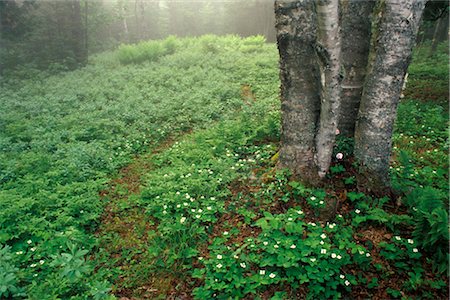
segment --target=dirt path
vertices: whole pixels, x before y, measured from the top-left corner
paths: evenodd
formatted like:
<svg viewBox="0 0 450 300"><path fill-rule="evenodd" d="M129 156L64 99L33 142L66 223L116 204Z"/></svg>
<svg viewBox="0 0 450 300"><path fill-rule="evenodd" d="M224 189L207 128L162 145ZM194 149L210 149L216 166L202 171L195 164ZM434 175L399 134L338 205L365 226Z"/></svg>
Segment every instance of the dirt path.
<svg viewBox="0 0 450 300"><path fill-rule="evenodd" d="M151 157L171 147L176 139L169 139L147 154L136 157L131 164L121 169L116 178L110 182L108 188L100 192L100 197L107 203L96 235L99 239L100 245L99 257L95 258L101 262L99 270L108 270L117 277L110 279L113 283L113 294L122 300L133 299L152 299L159 298L170 291L173 279L166 276L155 278L144 273L149 262L145 262L145 254L148 248L149 233L156 229L157 225L149 216L145 214L145 210L135 200L140 194L143 183L142 176L152 170Z"/></svg>

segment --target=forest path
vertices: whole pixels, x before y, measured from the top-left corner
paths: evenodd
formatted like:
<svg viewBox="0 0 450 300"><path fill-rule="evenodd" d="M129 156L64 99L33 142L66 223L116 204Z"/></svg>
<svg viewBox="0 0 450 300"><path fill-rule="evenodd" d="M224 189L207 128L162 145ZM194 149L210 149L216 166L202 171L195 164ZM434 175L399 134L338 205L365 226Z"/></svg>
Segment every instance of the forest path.
<svg viewBox="0 0 450 300"><path fill-rule="evenodd" d="M169 293L174 279L168 275L155 278L148 274L148 262L143 261L148 250L149 233L156 229L157 225L153 222L151 217L146 215L145 209L136 202L140 194L143 183L143 176L152 170L151 158L156 155L171 147L178 138L169 138L147 153L136 156L130 164L120 169L116 177L111 181L106 189L100 192L100 196L106 203L99 228L96 234L99 240L99 253L97 259L100 263L99 269L106 270L118 276L110 279L113 283L112 293L121 300L138 299L154 299L161 295ZM138 274L135 270L141 270L143 274ZM145 282L141 281L145 277Z"/></svg>

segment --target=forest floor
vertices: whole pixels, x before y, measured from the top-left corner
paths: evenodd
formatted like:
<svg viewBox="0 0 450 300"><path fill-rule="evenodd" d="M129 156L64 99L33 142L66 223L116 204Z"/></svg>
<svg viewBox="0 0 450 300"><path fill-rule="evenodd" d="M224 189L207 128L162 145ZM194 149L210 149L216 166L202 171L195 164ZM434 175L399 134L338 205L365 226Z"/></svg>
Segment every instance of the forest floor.
<svg viewBox="0 0 450 300"><path fill-rule="evenodd" d="M203 241L191 249L196 256L188 260L191 265L187 269L176 263L164 272L151 272L143 278L142 273L149 261L147 251L152 248L147 232L158 235L158 220L142 212L141 208L127 202L130 197L140 197L142 180L148 172L157 172L151 164L152 156L173 147L173 141L167 142L151 154L136 158L134 162L120 171L118 177L102 195L111 195L100 231L102 235L120 235L121 243L103 245L110 258L117 257L114 266L126 271L114 285L113 293L121 299L184 299L234 296L249 299L303 299L315 292L317 297L339 297L344 295L353 299L379 299L421 297L443 299L448 298L448 277L432 270L438 269L413 239L415 227L405 200L409 196L403 191L389 191L384 195L363 194L356 186L357 173L351 156L333 162L330 175L322 189L309 189L289 180L289 173L275 169L277 142L258 140L247 146L261 148L267 146L272 150L265 160L253 164L222 188L227 190L222 213L216 213L214 221L208 223ZM427 87L426 82L418 80L404 94L419 102L403 101L408 105L419 106L421 101L441 108L448 97L443 88ZM334 203L334 213L319 222L318 215L323 202ZM412 145L417 137L411 137L406 142L402 132L398 132L394 150L406 143ZM317 257L328 262L320 265L312 254L320 248L320 255L325 250L331 252L329 258ZM408 169L400 157L408 154L393 151L398 155L391 165ZM435 149L431 144L412 147L423 155ZM238 162L252 161L254 153L239 154ZM343 139L338 146L345 152L348 148L348 140ZM400 116L411 111L410 107L400 107ZM177 208L184 200L180 201L166 203ZM278 280L280 268L285 270L284 279ZM338 233L335 227L347 227L345 232ZM241 96L243 101L249 98L247 89ZM275 249L286 248L279 252L267 249L268 245ZM427 121L425 116L420 114L413 117ZM412 197L431 197L419 193ZM256 96L251 92L252 101L257 101ZM424 130L422 138L430 139ZM316 239L317 243L310 241L311 236ZM301 269L299 275L293 268ZM418 175L417 171L409 170L413 174ZM400 176L412 177L409 173ZM298 257L294 252L302 253ZM183 219L172 219L177 222Z"/></svg>
<svg viewBox="0 0 450 300"><path fill-rule="evenodd" d="M1 82L0 102L4 108L0 113L0 229L0 298L63 299L315 299L344 298L367 299L448 298L448 45L443 45L430 58L427 45L416 50L404 99L400 102L394 135L391 168L392 193L374 195L358 188L357 175L352 156L352 140L338 135L334 154L343 153L344 159L333 159L329 175L322 187L309 188L294 180L289 172L275 167L279 145L280 119L277 45L266 43L262 37L204 36L197 38L171 38L124 47L89 58L91 63L83 69L51 76L29 71L28 78L9 78ZM320 215L327 203L333 205L331 215Z"/></svg>

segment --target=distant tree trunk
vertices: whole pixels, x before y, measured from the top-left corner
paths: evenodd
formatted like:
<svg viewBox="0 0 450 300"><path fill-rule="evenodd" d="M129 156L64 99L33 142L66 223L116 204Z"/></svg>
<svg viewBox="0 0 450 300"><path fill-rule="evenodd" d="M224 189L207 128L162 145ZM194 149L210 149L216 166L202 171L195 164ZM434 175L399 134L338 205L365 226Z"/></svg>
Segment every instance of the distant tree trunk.
<svg viewBox="0 0 450 300"><path fill-rule="evenodd" d="M381 189L390 183L388 174L392 140L392 133L398 104L403 84L404 77L411 59L412 49L414 45L425 0L408 1L404 0L384 0L380 9L380 25L377 31L378 35L372 38L372 45L367 74L355 131L355 157L361 165L361 172L367 181L363 184L372 189Z"/></svg>
<svg viewBox="0 0 450 300"><path fill-rule="evenodd" d="M128 25L127 21L126 10L126 2L119 2L120 8L119 6L120 12L120 16L122 23L124 35L124 41L126 42L130 42L130 38Z"/></svg>
<svg viewBox="0 0 450 300"><path fill-rule="evenodd" d="M431 47L429 54L429 56L433 56L435 53L440 42L441 42L446 39L449 33L448 14L449 13L444 13L436 22Z"/></svg>
<svg viewBox="0 0 450 300"><path fill-rule="evenodd" d="M319 82L320 75L315 61L316 23L313 1L294 2L287 0L280 0L275 2L277 38L280 60L281 100L282 119L281 146L279 157L279 166L289 168L304 181L314 184L319 180L317 167L314 162L316 126L320 111Z"/></svg>
<svg viewBox="0 0 450 300"><path fill-rule="evenodd" d="M84 65L87 63L87 53L85 45L84 28L82 20L80 0L73 0L72 3L72 25L71 23L73 52L74 52L77 63Z"/></svg>
<svg viewBox="0 0 450 300"><path fill-rule="evenodd" d="M89 43L88 26L88 22L89 0L85 0L85 11L84 34L84 44L86 56L86 63L89 55Z"/></svg>
<svg viewBox="0 0 450 300"><path fill-rule="evenodd" d="M358 112L365 76L370 45L371 25L371 21L370 17L375 3L374 1L348 0L341 0L342 48L342 65L344 76L342 87L341 105L338 123L338 127L341 134L348 137L353 137L354 133L356 119Z"/></svg>
<svg viewBox="0 0 450 300"><path fill-rule="evenodd" d="M321 0L317 2L318 29L316 49L316 58L320 69L321 87L320 91L321 101L321 106L318 130L316 138L316 162L319 169L319 176L324 177L328 171L335 141L341 93L341 84L342 74L340 74L341 60L341 39L339 21L339 2L334 0Z"/></svg>

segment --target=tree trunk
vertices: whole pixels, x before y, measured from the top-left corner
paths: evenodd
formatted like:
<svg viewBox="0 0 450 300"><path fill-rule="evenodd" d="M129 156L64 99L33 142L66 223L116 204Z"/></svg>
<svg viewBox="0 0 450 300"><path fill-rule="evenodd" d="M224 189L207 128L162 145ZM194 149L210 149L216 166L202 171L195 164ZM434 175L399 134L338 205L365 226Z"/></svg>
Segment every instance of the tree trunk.
<svg viewBox="0 0 450 300"><path fill-rule="evenodd" d="M404 0L386 0L382 2L380 26L377 37L373 37L368 72L366 79L355 131L355 157L361 165L360 173L368 180L364 183L370 189L374 190L381 189L389 184L389 164L392 140L392 133L399 99L405 74L411 59L412 49L414 45L425 0L408 1Z"/></svg>
<svg viewBox="0 0 450 300"><path fill-rule="evenodd" d="M370 45L371 23L370 16L375 3L374 1L349 0L341 0L342 48L342 66L344 77L342 84L341 105L338 121L338 127L341 134L348 137L354 137L355 124L361 98L365 76Z"/></svg>
<svg viewBox="0 0 450 300"><path fill-rule="evenodd" d="M317 14L318 28L316 50L316 58L320 69L321 87L320 93L321 99L321 106L319 124L316 140L316 162L319 169L319 176L323 178L328 171L330 165L335 139L340 101L341 93L341 76L340 72L341 62L341 41L339 21L339 2L334 0L321 0L317 2Z"/></svg>
<svg viewBox="0 0 450 300"><path fill-rule="evenodd" d="M313 5L313 1L302 1L295 2L287 0L277 0L275 4L277 39L280 58L281 104L282 119L281 140L281 146L279 158L279 166L289 168L305 182L314 184L319 180L317 168L314 162L316 125L319 116L320 106L318 80L320 76L315 61L316 23Z"/></svg>
<svg viewBox="0 0 450 300"><path fill-rule="evenodd" d="M83 25L81 13L81 9L80 0L72 0L72 22L71 26L72 34L72 39L73 51L75 55L75 58L78 64L86 65L87 61L87 51L86 51Z"/></svg>

